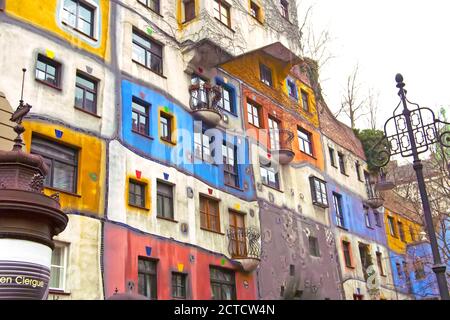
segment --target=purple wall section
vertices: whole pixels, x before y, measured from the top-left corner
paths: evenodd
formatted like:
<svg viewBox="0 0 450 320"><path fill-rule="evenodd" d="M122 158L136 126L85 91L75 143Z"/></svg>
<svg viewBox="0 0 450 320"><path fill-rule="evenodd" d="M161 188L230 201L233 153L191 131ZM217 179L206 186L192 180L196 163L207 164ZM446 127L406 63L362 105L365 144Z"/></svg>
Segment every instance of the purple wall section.
<svg viewBox="0 0 450 320"><path fill-rule="evenodd" d="M275 207L263 201L259 201L262 238L261 263L258 272L258 291L260 299L300 299L304 300L313 299L341 299L340 283L334 238L330 229L318 223L285 209ZM318 238L320 257L310 256L308 234Z"/></svg>

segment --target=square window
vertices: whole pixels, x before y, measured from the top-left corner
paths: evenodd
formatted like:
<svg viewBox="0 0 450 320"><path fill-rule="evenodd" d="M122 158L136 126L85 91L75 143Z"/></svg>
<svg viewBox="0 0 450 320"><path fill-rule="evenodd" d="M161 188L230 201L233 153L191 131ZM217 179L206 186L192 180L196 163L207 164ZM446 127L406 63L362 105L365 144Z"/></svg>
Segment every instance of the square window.
<svg viewBox="0 0 450 320"><path fill-rule="evenodd" d="M132 44L132 60L142 65L160 75L164 74L163 73L163 58L162 53L163 49L162 45L158 43L143 33L133 27Z"/></svg>
<svg viewBox="0 0 450 320"><path fill-rule="evenodd" d="M199 159L205 162L210 163L214 163L214 144L215 136L206 134L207 130L199 129L197 130L202 132L194 131L194 156Z"/></svg>
<svg viewBox="0 0 450 320"><path fill-rule="evenodd" d="M274 165L274 163L270 163L268 164L260 164L260 171L262 182L265 185L279 190L280 188L279 173L279 168Z"/></svg>
<svg viewBox="0 0 450 320"><path fill-rule="evenodd" d="M135 97L133 97L132 102L132 131L145 135L149 136L149 115L150 105Z"/></svg>
<svg viewBox="0 0 450 320"><path fill-rule="evenodd" d="M175 299L186 299L187 295L187 275L183 273L173 272L172 273L172 297Z"/></svg>
<svg viewBox="0 0 450 320"><path fill-rule="evenodd" d="M174 220L174 214L173 193L173 185L165 183L161 181L157 181L157 216L160 217L172 220Z"/></svg>
<svg viewBox="0 0 450 320"><path fill-rule="evenodd" d="M262 82L269 86L272 86L273 84L272 76L272 72L270 68L269 68L263 64L260 64L260 78Z"/></svg>
<svg viewBox="0 0 450 320"><path fill-rule="evenodd" d="M146 184L132 180L129 180L129 194L128 201L129 205L138 207L145 208L146 204Z"/></svg>
<svg viewBox="0 0 450 320"><path fill-rule="evenodd" d="M97 114L97 91L98 81L80 72L77 72L76 77L75 100L75 107L83 110L93 114Z"/></svg>
<svg viewBox="0 0 450 320"><path fill-rule="evenodd" d="M63 14L62 19L63 23L67 25L81 33L90 37L94 37L94 26L96 10L95 8L83 1L79 0L64 0L63 5Z"/></svg>
<svg viewBox="0 0 450 320"><path fill-rule="evenodd" d="M157 300L157 261L149 259L142 257L138 257L138 293L147 297L153 300Z"/></svg>
<svg viewBox="0 0 450 320"><path fill-rule="evenodd" d="M61 74L61 64L51 59L44 56L45 55L38 54L36 65L36 72L35 77L36 79L56 88L60 88Z"/></svg>
<svg viewBox="0 0 450 320"><path fill-rule="evenodd" d="M31 153L42 156L49 169L44 185L46 186L71 193L76 193L77 191L78 154L78 150L54 142L37 136L32 136Z"/></svg>
<svg viewBox="0 0 450 320"><path fill-rule="evenodd" d="M216 232L220 232L220 220L219 205L219 201L215 199L210 198L206 196L200 195L199 197L200 213L201 227L208 230Z"/></svg>
<svg viewBox="0 0 450 320"><path fill-rule="evenodd" d="M215 267L210 267L210 282L212 294L212 300L236 300L236 296L235 275L233 271L221 268Z"/></svg>

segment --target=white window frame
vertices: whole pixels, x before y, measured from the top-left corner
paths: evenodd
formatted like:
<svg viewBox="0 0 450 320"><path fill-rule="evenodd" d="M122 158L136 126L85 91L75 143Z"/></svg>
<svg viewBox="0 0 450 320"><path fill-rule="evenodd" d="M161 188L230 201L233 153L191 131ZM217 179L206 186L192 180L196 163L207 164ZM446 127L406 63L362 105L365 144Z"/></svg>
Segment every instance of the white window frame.
<svg viewBox="0 0 450 320"><path fill-rule="evenodd" d="M69 243L61 242L55 242L55 248L62 248L63 250L63 256L62 260L63 266L52 265L51 263L50 270L53 268L51 267L63 268L62 282L61 286L57 288L53 287L50 287L51 281L51 277L49 280L49 289L52 290L57 291L66 292L67 281L67 277L69 249L70 245ZM53 250L52 253L53 255Z"/></svg>

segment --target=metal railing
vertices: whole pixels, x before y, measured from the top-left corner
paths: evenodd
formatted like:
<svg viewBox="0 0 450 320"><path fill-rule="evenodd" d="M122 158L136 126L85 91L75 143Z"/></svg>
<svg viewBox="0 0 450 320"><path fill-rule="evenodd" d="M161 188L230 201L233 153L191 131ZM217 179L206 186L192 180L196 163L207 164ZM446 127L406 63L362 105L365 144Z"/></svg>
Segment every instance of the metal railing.
<svg viewBox="0 0 450 320"><path fill-rule="evenodd" d="M227 234L229 241L228 245L228 249L230 254L233 258L250 258L259 259L261 247L259 239L260 239L260 232L255 228L244 228L234 227L230 226L227 230Z"/></svg>

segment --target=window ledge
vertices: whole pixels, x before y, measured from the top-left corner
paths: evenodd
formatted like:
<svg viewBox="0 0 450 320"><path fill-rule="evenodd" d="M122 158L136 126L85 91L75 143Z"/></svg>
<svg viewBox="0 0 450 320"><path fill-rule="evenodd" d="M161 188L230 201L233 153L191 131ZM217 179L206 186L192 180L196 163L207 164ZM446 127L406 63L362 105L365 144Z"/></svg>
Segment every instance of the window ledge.
<svg viewBox="0 0 450 320"><path fill-rule="evenodd" d="M345 231L348 231L348 228L341 226L336 225L336 227Z"/></svg>
<svg viewBox="0 0 450 320"><path fill-rule="evenodd" d="M346 268L354 270L355 268L355 266L350 266L352 265L348 266L350 265L345 265Z"/></svg>
<svg viewBox="0 0 450 320"><path fill-rule="evenodd" d="M225 186L228 187L235 189L235 190L244 191L244 189L236 186L234 186L224 183Z"/></svg>
<svg viewBox="0 0 450 320"><path fill-rule="evenodd" d="M95 117L101 119L101 116L97 115L97 114L86 110L76 106L74 106L74 110L75 109L77 110L85 113Z"/></svg>
<svg viewBox="0 0 450 320"><path fill-rule="evenodd" d="M249 12L248 11L248 15L252 17L252 19L256 20L261 26L264 26L264 24L259 18L254 16Z"/></svg>
<svg viewBox="0 0 450 320"><path fill-rule="evenodd" d="M67 296L71 294L72 293L63 290L57 289L51 289L50 287L49 292L49 294L65 295Z"/></svg>
<svg viewBox="0 0 450 320"><path fill-rule="evenodd" d="M206 231L214 233L221 235L225 235L225 234L219 231L217 231L210 229L202 227L200 227L200 229Z"/></svg>
<svg viewBox="0 0 450 320"><path fill-rule="evenodd" d="M68 24L64 21L62 21L62 24L67 27L83 36L88 38L93 41L98 42L98 39L85 33L78 29Z"/></svg>
<svg viewBox="0 0 450 320"><path fill-rule="evenodd" d="M39 83L43 84L52 88L61 92L62 90L62 88L51 84L47 82L40 79L35 78L35 81Z"/></svg>
<svg viewBox="0 0 450 320"><path fill-rule="evenodd" d="M132 129L131 131L134 133L146 138L151 139L149 140L154 140L154 138L148 135L137 131Z"/></svg>
<svg viewBox="0 0 450 320"><path fill-rule="evenodd" d="M150 211L150 208L144 207L141 206L128 203L127 204L128 206L134 208L146 211Z"/></svg>
<svg viewBox="0 0 450 320"><path fill-rule="evenodd" d="M162 74L159 73L153 70L147 66L133 59L132 60L133 62L139 66L143 67L144 68L161 77L165 79L167 79L167 77Z"/></svg>
<svg viewBox="0 0 450 320"><path fill-rule="evenodd" d="M329 205L322 204L317 202L313 202L314 205L319 207L323 209L329 208Z"/></svg>
<svg viewBox="0 0 450 320"><path fill-rule="evenodd" d="M160 18L164 18L160 13L155 11L146 5L139 1L137 1L140 5L144 7L154 14L160 17Z"/></svg>
<svg viewBox="0 0 450 320"><path fill-rule="evenodd" d="M82 197L81 194L76 193L65 190L64 190L49 186L44 186L44 188L49 190L54 191L65 194L71 196L80 198Z"/></svg>
<svg viewBox="0 0 450 320"><path fill-rule="evenodd" d="M262 185L269 188L279 192L282 193L283 193L285 192L280 189L269 185L264 183L262 183Z"/></svg>
<svg viewBox="0 0 450 320"><path fill-rule="evenodd" d="M157 218L160 219L175 223L178 223L178 221L174 219L164 217L156 215Z"/></svg>
<svg viewBox="0 0 450 320"><path fill-rule="evenodd" d="M317 160L317 159L314 155L310 154L307 153L299 149L302 154L304 154L309 157L315 159L313 160Z"/></svg>
<svg viewBox="0 0 450 320"><path fill-rule="evenodd" d="M169 139L162 137L160 137L160 140L173 146L177 145L175 144L177 143Z"/></svg>
<svg viewBox="0 0 450 320"><path fill-rule="evenodd" d="M214 17L216 21L217 21L228 29L232 32L235 33L235 30L234 30L228 25L224 23L220 20L218 18Z"/></svg>

